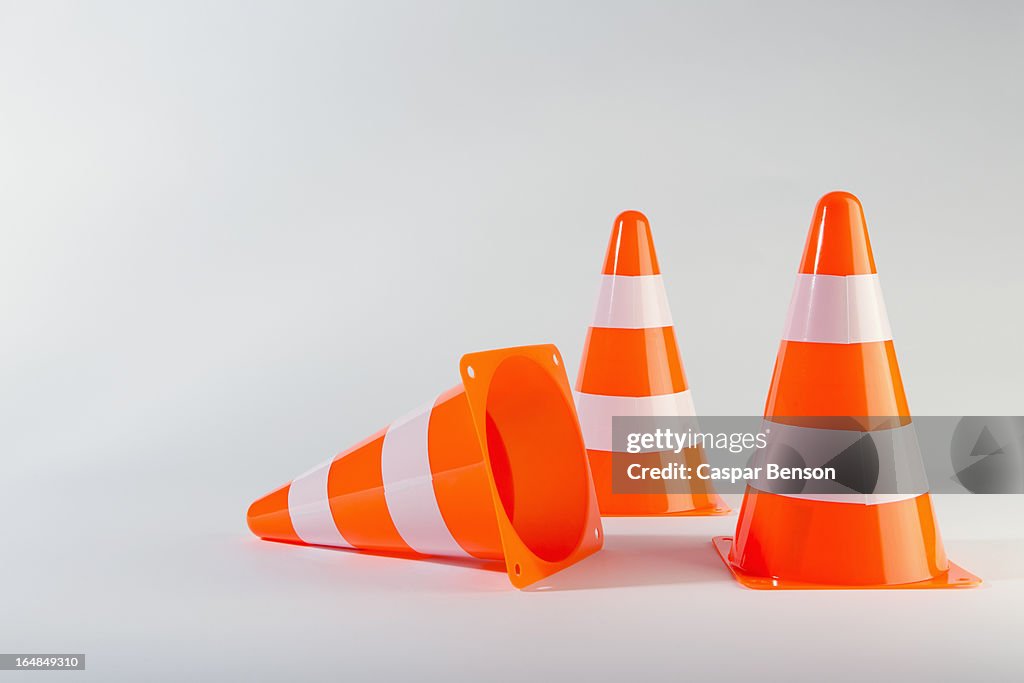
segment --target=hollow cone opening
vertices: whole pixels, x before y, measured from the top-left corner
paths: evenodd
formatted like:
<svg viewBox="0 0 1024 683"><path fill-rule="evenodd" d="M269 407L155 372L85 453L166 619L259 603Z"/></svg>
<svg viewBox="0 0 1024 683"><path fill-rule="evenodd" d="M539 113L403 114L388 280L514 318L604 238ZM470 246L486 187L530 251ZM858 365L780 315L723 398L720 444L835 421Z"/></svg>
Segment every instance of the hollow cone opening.
<svg viewBox="0 0 1024 683"><path fill-rule="evenodd" d="M573 409L553 377L530 358L510 356L498 366L488 387L486 400L487 450L495 483L503 508L518 536L529 550L545 561L556 562L566 559L578 546L587 522L589 483L584 451Z"/></svg>

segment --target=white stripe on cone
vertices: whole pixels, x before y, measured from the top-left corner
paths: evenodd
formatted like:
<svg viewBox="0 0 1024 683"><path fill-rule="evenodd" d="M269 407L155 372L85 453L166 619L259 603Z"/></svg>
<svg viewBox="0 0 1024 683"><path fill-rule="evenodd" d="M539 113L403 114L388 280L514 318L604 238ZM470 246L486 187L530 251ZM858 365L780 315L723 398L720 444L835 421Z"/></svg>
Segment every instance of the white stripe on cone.
<svg viewBox="0 0 1024 683"><path fill-rule="evenodd" d="M327 483L332 460L320 465L292 481L288 493L288 508L293 528L300 539L307 544L354 548L338 530L330 508Z"/></svg>
<svg viewBox="0 0 1024 683"><path fill-rule="evenodd" d="M661 275L630 276L602 275L598 301L592 326L599 328L620 328L633 329L667 327L673 324L663 280Z"/></svg>
<svg viewBox="0 0 1024 683"><path fill-rule="evenodd" d="M766 492L776 496L781 496L785 498L795 498L805 501L815 501L819 503L845 503L849 505L884 505L888 503L898 503L902 501L910 501L925 494L781 494L777 492Z"/></svg>
<svg viewBox="0 0 1024 683"><path fill-rule="evenodd" d="M470 557L454 538L442 517L434 491L428 451L428 430L433 404L393 422L385 434L381 457L383 484L386 502L392 521L403 540L414 550L422 554Z"/></svg>
<svg viewBox="0 0 1024 683"><path fill-rule="evenodd" d="M767 448L754 451L750 464L764 472L768 463L773 462L779 465L818 468L826 468L831 460L867 436L873 440L872 447L878 458L878 478L875 484L875 492L859 493L830 482L808 482L808 486L819 491L786 492L787 481L778 482L780 487L774 486L774 482L763 480L750 483L754 489L783 496L808 500L873 505L912 499L928 492L928 484L915 428L912 424L886 429L862 431L795 426L773 422L769 419L762 423L762 431L767 437Z"/></svg>
<svg viewBox="0 0 1024 683"><path fill-rule="evenodd" d="M790 341L847 344L886 341L893 338L877 274L843 276L798 274L782 339Z"/></svg>
<svg viewBox="0 0 1024 683"><path fill-rule="evenodd" d="M608 396L578 392L574 392L580 424L586 447L591 450L614 451L612 431L612 418L616 416L632 417L651 416L676 416L691 417L696 415L691 393L687 390L679 393L640 397Z"/></svg>

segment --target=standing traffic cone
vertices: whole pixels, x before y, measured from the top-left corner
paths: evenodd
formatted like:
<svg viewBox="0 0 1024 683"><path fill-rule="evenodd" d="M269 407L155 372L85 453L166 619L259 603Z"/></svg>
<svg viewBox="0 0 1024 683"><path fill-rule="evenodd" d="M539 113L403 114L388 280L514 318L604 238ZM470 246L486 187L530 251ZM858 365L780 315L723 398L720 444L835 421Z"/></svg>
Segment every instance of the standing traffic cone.
<svg viewBox="0 0 1024 683"><path fill-rule="evenodd" d="M663 481L652 483L658 490L647 493L613 493L614 452L612 442L612 416L695 416L694 410L675 336L671 315L647 217L636 211L625 211L615 219L606 256L594 321L587 335L576 385L576 400L602 516L711 515L728 513L729 509L708 483L694 478L687 493L669 493ZM703 453L698 449L687 449L687 459L703 461Z"/></svg>
<svg viewBox="0 0 1024 683"><path fill-rule="evenodd" d="M438 396L431 404L394 422L390 426L250 505L248 527L261 538L301 544L333 546L416 557L437 556L504 561L512 584L521 589L578 561L602 548L603 536L596 498L566 374L558 350L551 344L472 353L461 357L462 383Z"/></svg>
<svg viewBox="0 0 1024 683"><path fill-rule="evenodd" d="M906 400L860 202L850 193L832 192L817 202L765 408L765 428L775 446L760 454L762 463L780 459L805 465L830 465L837 471L836 480L818 492L803 490L801 482L758 482L747 487L734 538L716 537L715 546L737 580L747 587L764 589L861 588L953 588L979 585L980 579L948 561L941 541Z"/></svg>

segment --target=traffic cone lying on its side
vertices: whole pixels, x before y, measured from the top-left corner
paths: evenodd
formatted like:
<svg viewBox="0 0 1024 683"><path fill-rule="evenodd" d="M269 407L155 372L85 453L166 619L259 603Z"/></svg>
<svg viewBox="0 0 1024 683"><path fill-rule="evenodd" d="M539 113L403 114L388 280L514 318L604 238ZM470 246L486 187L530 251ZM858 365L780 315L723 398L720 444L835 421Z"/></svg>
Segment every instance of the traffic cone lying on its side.
<svg viewBox="0 0 1024 683"><path fill-rule="evenodd" d="M861 205L854 195L833 191L817 202L764 412L770 447L755 455L755 464L787 462L814 466L831 465L839 474L823 489L809 491L799 482L759 482L747 487L734 538L716 537L715 546L737 580L747 587L762 589L862 588L952 588L977 586L982 580L948 561L939 533L897 363Z"/></svg>
<svg viewBox="0 0 1024 683"><path fill-rule="evenodd" d="M617 416L694 416L694 408L677 345L671 315L647 217L636 211L625 211L615 219L607 251L595 316L586 338L576 386L576 403L603 516L716 515L730 512L708 482L694 478L690 483L689 492L669 492L664 481L651 484L659 490L642 493L612 493L615 455L612 442L612 417ZM686 456L703 462L703 451L688 448ZM684 486L686 482L671 482L670 486Z"/></svg>
<svg viewBox="0 0 1024 683"><path fill-rule="evenodd" d="M512 584L522 589L598 551L603 543L603 532L585 450L561 356L552 344L469 353L460 360L462 383L440 395L433 402L251 504L247 518L250 529L260 538L301 544L331 546L414 557L433 556L504 561Z"/></svg>

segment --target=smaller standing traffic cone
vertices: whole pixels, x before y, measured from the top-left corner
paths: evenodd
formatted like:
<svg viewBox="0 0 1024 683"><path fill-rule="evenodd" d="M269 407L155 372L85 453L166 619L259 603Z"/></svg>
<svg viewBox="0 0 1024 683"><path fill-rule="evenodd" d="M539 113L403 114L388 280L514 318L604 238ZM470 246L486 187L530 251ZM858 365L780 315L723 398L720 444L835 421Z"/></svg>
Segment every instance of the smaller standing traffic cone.
<svg viewBox="0 0 1024 683"><path fill-rule="evenodd" d="M625 211L615 219L607 251L594 321L587 334L575 390L577 408L588 452L601 512L605 516L718 515L730 511L708 481L690 480L689 492L669 492L665 483L653 482L660 490L643 493L613 493L613 478L616 456L612 443L612 418L616 416L693 417L695 413L677 344L670 310L648 220L638 211ZM693 467L703 461L703 450L687 448L686 457Z"/></svg>
<svg viewBox="0 0 1024 683"><path fill-rule="evenodd" d="M553 344L477 352L461 357L462 384L442 393L432 402L250 505L247 517L249 528L260 538L309 545L323 545L415 557L434 556L504 561L511 582L518 588L530 585L598 551L603 543L603 533L586 454L561 356Z"/></svg>
<svg viewBox="0 0 1024 683"><path fill-rule="evenodd" d="M851 193L833 192L821 197L814 213L770 387L764 415L770 446L755 455L755 462L764 464L831 465L842 475L818 490L801 481L751 483L745 494L734 537L716 537L713 544L738 582L755 589L887 588L962 588L980 585L981 579L948 561L939 532L908 407L861 204Z"/></svg>

